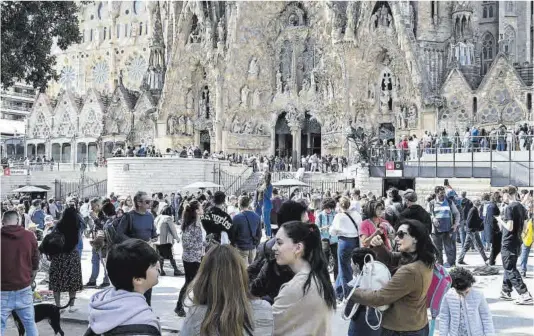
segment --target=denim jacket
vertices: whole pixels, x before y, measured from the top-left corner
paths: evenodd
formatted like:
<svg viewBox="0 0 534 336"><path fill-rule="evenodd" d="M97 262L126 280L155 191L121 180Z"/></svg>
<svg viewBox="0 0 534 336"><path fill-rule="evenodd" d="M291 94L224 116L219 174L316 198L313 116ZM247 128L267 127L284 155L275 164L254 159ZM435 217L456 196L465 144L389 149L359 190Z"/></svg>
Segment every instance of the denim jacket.
<svg viewBox="0 0 534 336"><path fill-rule="evenodd" d="M316 218L315 224L320 228L324 227L329 226L331 225L336 214L336 211L332 210L328 215L324 210L320 212ZM330 244L334 244L338 242L338 237L329 234L329 229L324 229L326 230L321 230L321 239L328 239L330 242Z"/></svg>

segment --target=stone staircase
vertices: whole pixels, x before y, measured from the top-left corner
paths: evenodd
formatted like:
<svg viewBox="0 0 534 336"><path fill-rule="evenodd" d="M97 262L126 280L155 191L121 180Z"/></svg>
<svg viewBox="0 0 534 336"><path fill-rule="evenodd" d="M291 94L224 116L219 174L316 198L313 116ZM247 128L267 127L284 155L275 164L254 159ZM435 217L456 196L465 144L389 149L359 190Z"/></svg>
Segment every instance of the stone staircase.
<svg viewBox="0 0 534 336"><path fill-rule="evenodd" d="M236 192L235 195L242 195L240 194L247 192L245 193L254 192L257 188L259 183L260 183L263 173L261 172L253 172L245 181Z"/></svg>

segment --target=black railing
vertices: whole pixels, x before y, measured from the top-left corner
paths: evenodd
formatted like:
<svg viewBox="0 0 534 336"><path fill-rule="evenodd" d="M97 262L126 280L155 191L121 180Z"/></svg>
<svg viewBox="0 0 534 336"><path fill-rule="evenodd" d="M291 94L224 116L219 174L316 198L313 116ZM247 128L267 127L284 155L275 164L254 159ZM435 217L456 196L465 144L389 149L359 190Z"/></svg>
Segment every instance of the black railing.
<svg viewBox="0 0 534 336"><path fill-rule="evenodd" d="M436 148L430 147L410 149L384 148L371 148L370 176L375 177L387 177L386 162L403 162L402 177L409 178L421 177L434 178L490 178L492 186L498 187L510 184L518 186L534 186L534 149L512 150L511 146L506 150L493 150L489 148L467 149L463 147L458 148L454 143L449 147Z"/></svg>
<svg viewBox="0 0 534 336"><path fill-rule="evenodd" d="M223 186L223 191L228 195L235 194L242 186L246 181L250 175L252 171L252 167L247 167L244 171L237 175L233 174L221 169L221 164L214 167L213 175L214 173L214 183L219 184Z"/></svg>
<svg viewBox="0 0 534 336"><path fill-rule="evenodd" d="M101 197L107 195L107 179L86 185L80 186L80 182L72 181L67 181L55 180L55 197L59 199L65 199L69 193L74 194L81 198L88 197Z"/></svg>

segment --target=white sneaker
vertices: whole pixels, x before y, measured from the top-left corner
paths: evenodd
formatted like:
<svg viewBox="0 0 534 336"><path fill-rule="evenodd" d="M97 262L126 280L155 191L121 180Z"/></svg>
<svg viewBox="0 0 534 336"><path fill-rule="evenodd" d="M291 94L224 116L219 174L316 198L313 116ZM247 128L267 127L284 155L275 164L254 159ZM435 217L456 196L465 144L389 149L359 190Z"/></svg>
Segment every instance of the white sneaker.
<svg viewBox="0 0 534 336"><path fill-rule="evenodd" d="M69 313L73 313L79 310L77 309L79 308L77 308L73 306L69 306L68 311Z"/></svg>
<svg viewBox="0 0 534 336"><path fill-rule="evenodd" d="M534 303L534 301L530 293L528 292L525 293L521 295L517 298L515 303L519 305L530 305Z"/></svg>

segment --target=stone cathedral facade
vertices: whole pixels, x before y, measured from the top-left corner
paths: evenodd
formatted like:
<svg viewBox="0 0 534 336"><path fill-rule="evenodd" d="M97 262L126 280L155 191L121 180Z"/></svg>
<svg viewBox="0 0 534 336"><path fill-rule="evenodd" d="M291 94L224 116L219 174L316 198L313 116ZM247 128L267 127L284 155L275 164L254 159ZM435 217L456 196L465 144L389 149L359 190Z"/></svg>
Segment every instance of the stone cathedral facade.
<svg viewBox="0 0 534 336"><path fill-rule="evenodd" d="M51 85L47 93L39 96L27 124L27 149L29 155L43 151L64 161L109 154L118 143L154 145L161 150L193 144L212 151L290 155L321 153L346 154L351 151L345 137L352 124L376 131L381 139L393 140L402 135L446 130L451 133L475 125L489 129L500 124L511 126L532 121L533 3L520 1L382 1L343 2L327 1L309 2L211 1L97 2L85 6L80 16L85 42L57 55L62 80Z"/></svg>

